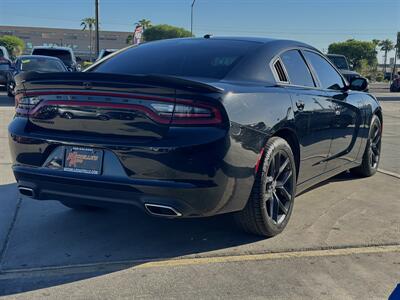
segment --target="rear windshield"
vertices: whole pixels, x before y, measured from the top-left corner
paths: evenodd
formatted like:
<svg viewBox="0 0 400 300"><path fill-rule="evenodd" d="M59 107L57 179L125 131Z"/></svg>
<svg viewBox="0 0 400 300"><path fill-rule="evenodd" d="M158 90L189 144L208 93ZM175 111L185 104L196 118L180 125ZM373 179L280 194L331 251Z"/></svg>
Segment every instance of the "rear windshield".
<svg viewBox="0 0 400 300"><path fill-rule="evenodd" d="M124 74L157 74L177 76L214 78L221 79L226 76L245 54L259 46L261 44L256 42L225 40L193 40L183 39L181 40L168 40L139 45L139 46L128 48L122 52L107 59L95 65L87 71L92 72L115 73Z"/></svg>
<svg viewBox="0 0 400 300"><path fill-rule="evenodd" d="M345 58L344 57L336 56L328 56L328 57L332 62L338 69L343 69L348 70L349 68L349 67Z"/></svg>
<svg viewBox="0 0 400 300"><path fill-rule="evenodd" d="M65 67L63 67L62 63L58 61L53 59L35 58L30 58L28 59L22 59L19 63L19 67L21 71L26 71L47 72L62 72L66 71Z"/></svg>
<svg viewBox="0 0 400 300"><path fill-rule="evenodd" d="M50 49L34 49L32 53L34 55L39 55L56 57L60 59L67 65L71 65L72 63L72 59L71 54L70 52L66 50Z"/></svg>

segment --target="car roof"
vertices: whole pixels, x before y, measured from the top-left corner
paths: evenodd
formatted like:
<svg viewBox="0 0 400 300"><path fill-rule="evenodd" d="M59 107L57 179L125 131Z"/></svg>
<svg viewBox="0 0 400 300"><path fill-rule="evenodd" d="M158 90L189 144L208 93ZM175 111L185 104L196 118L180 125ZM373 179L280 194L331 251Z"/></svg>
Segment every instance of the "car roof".
<svg viewBox="0 0 400 300"><path fill-rule="evenodd" d="M50 56L38 55L23 55L18 57L16 58L18 59L36 59L40 58L45 59L61 61L62 62L59 58Z"/></svg>
<svg viewBox="0 0 400 300"><path fill-rule="evenodd" d="M48 49L61 50L72 51L72 48L68 47L54 46L37 46L33 47L33 50L38 49Z"/></svg>

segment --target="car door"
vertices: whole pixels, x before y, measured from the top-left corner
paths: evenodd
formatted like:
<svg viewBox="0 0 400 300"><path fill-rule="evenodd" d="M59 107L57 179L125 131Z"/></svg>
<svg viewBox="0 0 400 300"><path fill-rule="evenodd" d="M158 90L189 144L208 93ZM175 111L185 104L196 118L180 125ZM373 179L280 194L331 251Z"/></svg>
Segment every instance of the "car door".
<svg viewBox="0 0 400 300"><path fill-rule="evenodd" d="M331 126L334 119L334 110L331 102L324 91L318 89L310 71L300 51L295 49L291 49L281 54L280 58L287 73L288 77L288 82L287 86L292 98L294 113L294 120L300 146L300 166L298 178L298 183L300 184L317 176L325 172L327 158L329 153L331 138Z"/></svg>
<svg viewBox="0 0 400 300"><path fill-rule="evenodd" d="M331 63L321 55L312 51L304 50L303 53L309 64L315 74L320 86L324 91L330 101L335 113L331 127L331 142L326 172L335 169L355 160L357 156L360 144L357 138L360 126L362 122L362 112L360 109L363 103L363 94L349 91L345 87L346 84L337 70L333 67Z"/></svg>

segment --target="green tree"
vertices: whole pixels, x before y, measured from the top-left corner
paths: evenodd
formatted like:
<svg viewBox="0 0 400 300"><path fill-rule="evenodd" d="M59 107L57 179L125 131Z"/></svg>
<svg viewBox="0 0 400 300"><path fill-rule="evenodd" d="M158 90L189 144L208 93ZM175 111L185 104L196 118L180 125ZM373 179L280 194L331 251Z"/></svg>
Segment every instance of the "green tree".
<svg viewBox="0 0 400 300"><path fill-rule="evenodd" d="M88 17L81 20L81 24L82 28L83 31L87 29L89 30L89 38L90 56L90 61L92 61L92 32L94 28L96 23L96 20L97 19Z"/></svg>
<svg viewBox="0 0 400 300"><path fill-rule="evenodd" d="M145 30L151 27L152 25L151 21L146 19L141 19L143 20L139 20L136 24L135 22L135 25L139 25L143 27L143 30Z"/></svg>
<svg viewBox="0 0 400 300"><path fill-rule="evenodd" d="M132 44L133 38L133 34L129 34L126 39L126 44Z"/></svg>
<svg viewBox="0 0 400 300"><path fill-rule="evenodd" d="M23 52L25 48L25 44L23 40L18 37L9 35L5 35L0 37L0 45L5 47L13 59L17 56L21 55Z"/></svg>
<svg viewBox="0 0 400 300"><path fill-rule="evenodd" d="M357 69L361 67L361 61L364 60L371 66L377 63L376 54L377 56L376 46L374 42L364 41L360 41L352 39L342 42L338 42L330 44L328 48L328 54L340 54L346 56L349 62L354 69Z"/></svg>
<svg viewBox="0 0 400 300"><path fill-rule="evenodd" d="M394 45L392 41L388 39L387 39L379 42L380 50L383 51L384 51L384 73L386 73L387 63L387 56L388 52L394 49Z"/></svg>
<svg viewBox="0 0 400 300"><path fill-rule="evenodd" d="M192 37L191 33L183 28L181 28L165 24L160 24L162 25L158 25L152 26L144 31L144 40L147 41L151 41L165 39L175 38Z"/></svg>

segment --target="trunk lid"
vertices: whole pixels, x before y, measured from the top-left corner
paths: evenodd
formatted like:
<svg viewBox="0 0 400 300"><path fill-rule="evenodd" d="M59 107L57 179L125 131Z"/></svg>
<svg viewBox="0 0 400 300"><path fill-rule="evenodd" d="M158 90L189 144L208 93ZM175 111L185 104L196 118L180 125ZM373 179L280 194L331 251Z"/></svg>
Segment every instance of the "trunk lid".
<svg viewBox="0 0 400 300"><path fill-rule="evenodd" d="M68 134L68 137L75 137L80 140L102 138L111 139L132 138L136 141L143 139L161 139L167 134L175 108L177 91L187 90L191 93L209 93L222 92L219 88L203 83L174 77L153 75L147 76L139 76L96 73L50 73L42 74L29 72L18 78L17 83L20 96L32 104L28 109L28 114L30 130L37 134L46 134L54 137Z"/></svg>

